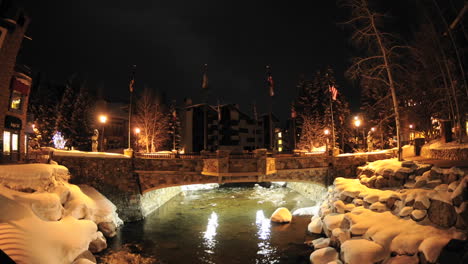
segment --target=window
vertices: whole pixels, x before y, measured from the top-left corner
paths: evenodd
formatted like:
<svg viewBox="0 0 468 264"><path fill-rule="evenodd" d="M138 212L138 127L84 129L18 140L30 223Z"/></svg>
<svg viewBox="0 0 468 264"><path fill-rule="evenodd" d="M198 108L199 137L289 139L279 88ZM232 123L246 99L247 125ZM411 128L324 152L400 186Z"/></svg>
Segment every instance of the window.
<svg viewBox="0 0 468 264"><path fill-rule="evenodd" d="M3 140L3 152L8 153L12 150L10 150L10 146L11 140L10 142L11 137L11 133L8 131L4 131Z"/></svg>
<svg viewBox="0 0 468 264"><path fill-rule="evenodd" d="M18 151L18 147L19 143L18 145L19 141L18 143L19 135L14 133L13 132L11 140L12 144L12 151L15 152L13 151Z"/></svg>
<svg viewBox="0 0 468 264"><path fill-rule="evenodd" d="M21 110L22 98L22 94L16 91L12 91L12 94L10 102L10 109L17 110Z"/></svg>

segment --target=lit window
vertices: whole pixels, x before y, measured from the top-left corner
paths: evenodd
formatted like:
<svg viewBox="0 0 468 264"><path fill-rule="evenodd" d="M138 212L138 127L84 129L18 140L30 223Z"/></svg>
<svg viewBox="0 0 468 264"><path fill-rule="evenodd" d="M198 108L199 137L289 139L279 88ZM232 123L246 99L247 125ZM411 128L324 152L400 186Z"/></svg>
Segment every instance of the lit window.
<svg viewBox="0 0 468 264"><path fill-rule="evenodd" d="M278 138L281 138L282 137L282 133L280 132L278 132Z"/></svg>
<svg viewBox="0 0 468 264"><path fill-rule="evenodd" d="M282 139L278 140L278 144L281 145L282 144L282 140L280 140Z"/></svg>
<svg viewBox="0 0 468 264"><path fill-rule="evenodd" d="M19 110L21 109L22 96L21 93L17 92L18 91L13 91L11 98L10 109Z"/></svg>
<svg viewBox="0 0 468 264"><path fill-rule="evenodd" d="M8 131L4 131L3 140L3 152L9 153L10 151L10 146L11 140L10 142L11 137L11 133Z"/></svg>
<svg viewBox="0 0 468 264"><path fill-rule="evenodd" d="M18 151L18 134L12 134L12 140L11 138L12 146L12 151Z"/></svg>
<svg viewBox="0 0 468 264"><path fill-rule="evenodd" d="M283 148L281 147L279 147L278 150L280 152L282 152Z"/></svg>

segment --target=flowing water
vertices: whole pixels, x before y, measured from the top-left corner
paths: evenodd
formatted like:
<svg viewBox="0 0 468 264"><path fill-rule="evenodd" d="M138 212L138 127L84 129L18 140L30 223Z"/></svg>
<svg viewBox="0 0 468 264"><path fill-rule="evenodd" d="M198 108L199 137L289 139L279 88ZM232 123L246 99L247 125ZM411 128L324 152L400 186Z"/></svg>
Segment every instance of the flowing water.
<svg viewBox="0 0 468 264"><path fill-rule="evenodd" d="M153 263L166 263L170 264L185 263L214 263L219 264L239 263L243 264L256 263L309 263L308 259L311 251L303 242L314 238L306 233L307 225L310 221L310 216L294 216L292 222L288 224L281 224L271 223L269 218L277 207L286 207L292 212L296 209L315 205L315 201L310 200L287 188L264 188L258 187L217 188L208 190L185 191L172 199L142 221L126 224L120 231L116 238L109 241L111 251L118 251L124 245L133 247L139 254L157 259Z"/></svg>

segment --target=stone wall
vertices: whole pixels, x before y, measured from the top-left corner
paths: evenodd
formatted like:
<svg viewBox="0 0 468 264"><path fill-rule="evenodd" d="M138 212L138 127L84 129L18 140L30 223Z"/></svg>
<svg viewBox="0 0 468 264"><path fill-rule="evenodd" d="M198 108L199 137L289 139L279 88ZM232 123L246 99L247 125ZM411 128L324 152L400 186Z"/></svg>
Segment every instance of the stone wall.
<svg viewBox="0 0 468 264"><path fill-rule="evenodd" d="M317 203L325 198L325 197L327 193L327 188L323 185L313 183L303 182L288 182L286 186L291 189L312 200L316 201Z"/></svg>
<svg viewBox="0 0 468 264"><path fill-rule="evenodd" d="M160 189L155 190L144 193L141 197L141 209L143 217L145 217L160 207L168 201L174 197L182 192L180 185L175 187L171 187Z"/></svg>
<svg viewBox="0 0 468 264"><path fill-rule="evenodd" d="M117 206L119 216L125 221L133 221L142 219L140 186L137 178L133 171L133 160L128 158L111 158L64 156L54 156L53 160L69 169L71 175L70 182L76 184L86 184L95 188L104 195Z"/></svg>
<svg viewBox="0 0 468 264"><path fill-rule="evenodd" d="M257 172L257 159L229 159L229 172L233 173L246 172Z"/></svg>
<svg viewBox="0 0 468 264"><path fill-rule="evenodd" d="M450 148L444 149L430 148L430 145L426 145L422 147L421 152L421 156L425 158L434 159L449 160L468 161L468 148Z"/></svg>

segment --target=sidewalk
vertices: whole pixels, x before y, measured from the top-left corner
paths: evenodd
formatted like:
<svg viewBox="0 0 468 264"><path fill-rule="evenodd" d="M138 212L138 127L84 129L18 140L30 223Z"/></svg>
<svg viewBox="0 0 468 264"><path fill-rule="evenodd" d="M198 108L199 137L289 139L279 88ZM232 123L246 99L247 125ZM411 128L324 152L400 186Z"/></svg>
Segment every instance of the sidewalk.
<svg viewBox="0 0 468 264"><path fill-rule="evenodd" d="M431 159L420 156L412 156L410 157L405 157L404 160L417 161L421 163L431 164L442 168L448 168L452 167L467 168L468 170L468 160L449 160Z"/></svg>

